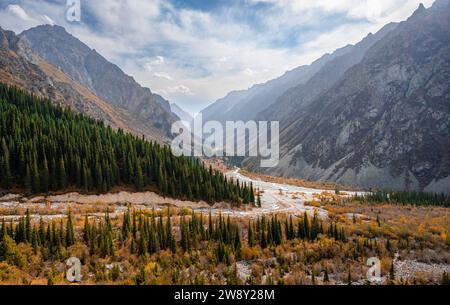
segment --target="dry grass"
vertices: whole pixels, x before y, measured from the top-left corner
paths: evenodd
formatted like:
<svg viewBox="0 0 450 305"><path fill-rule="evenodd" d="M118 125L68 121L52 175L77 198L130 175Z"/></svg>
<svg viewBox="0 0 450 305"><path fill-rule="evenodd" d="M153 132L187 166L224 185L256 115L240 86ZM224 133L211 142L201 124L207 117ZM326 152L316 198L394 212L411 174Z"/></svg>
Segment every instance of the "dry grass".
<svg viewBox="0 0 450 305"><path fill-rule="evenodd" d="M250 172L241 168L240 172L244 175L253 179L260 179L264 181L281 184L287 184L295 186L310 188L319 189L330 190L334 192L336 190L343 190L354 191L361 190L354 187L328 182L310 181L302 179L291 178L270 176L259 173Z"/></svg>

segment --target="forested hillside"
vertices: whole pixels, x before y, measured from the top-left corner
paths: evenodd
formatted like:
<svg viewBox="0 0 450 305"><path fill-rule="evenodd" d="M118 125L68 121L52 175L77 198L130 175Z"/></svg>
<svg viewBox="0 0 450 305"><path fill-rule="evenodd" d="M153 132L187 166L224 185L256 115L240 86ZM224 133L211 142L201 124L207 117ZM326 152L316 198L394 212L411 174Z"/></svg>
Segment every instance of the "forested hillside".
<svg viewBox="0 0 450 305"><path fill-rule="evenodd" d="M161 194L173 197L192 200L205 200L210 203L223 200L238 203L254 202L255 198L252 187L227 180L222 173L205 168L199 160L185 157L174 157L169 148L105 126L102 122L94 120L82 114L76 114L69 110L55 106L48 101L29 95L23 91L0 84L0 186L5 189L20 188L29 193L41 193L64 190L70 187L86 192L105 192L116 186L133 186L139 191L149 187L156 187Z"/></svg>

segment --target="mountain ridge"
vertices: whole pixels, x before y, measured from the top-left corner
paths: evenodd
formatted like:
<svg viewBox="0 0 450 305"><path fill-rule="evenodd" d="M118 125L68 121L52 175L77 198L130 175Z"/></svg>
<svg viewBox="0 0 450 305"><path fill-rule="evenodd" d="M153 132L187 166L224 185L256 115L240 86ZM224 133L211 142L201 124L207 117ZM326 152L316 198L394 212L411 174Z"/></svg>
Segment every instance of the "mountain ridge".
<svg viewBox="0 0 450 305"><path fill-rule="evenodd" d="M56 67L46 61L30 49L26 41L17 36L14 32L5 30L0 27L0 81L8 85L18 87L40 97L50 99L59 105L64 105L80 113L84 113L93 118L101 120L111 127L133 133L140 136L144 135L159 142L165 142L167 139L165 135L158 130L150 126L143 124L132 118L129 112L125 110L114 106L103 100L86 87L75 81Z"/></svg>
<svg viewBox="0 0 450 305"><path fill-rule="evenodd" d="M159 95L152 93L150 89L141 86L130 76L126 74L116 65L108 61L94 49L92 49L80 40L69 33L62 26L41 25L22 32L19 36L29 44L30 48L48 62L59 68L78 82L87 87L98 96L112 105L122 108L146 124L151 124L153 128L160 130L167 138L171 137L170 127L179 118L171 112L169 102Z"/></svg>
<svg viewBox="0 0 450 305"><path fill-rule="evenodd" d="M248 89L233 91L229 93L224 97L218 100L201 111L204 120L214 120L223 122L227 120L249 120L254 119L255 114L274 103L279 96L286 90L298 83L302 83L307 81L324 65L338 54L343 54L347 51L349 46L344 47L336 50L334 54L325 54L310 65L306 65L298 67L286 72L279 77L260 84L256 84Z"/></svg>
<svg viewBox="0 0 450 305"><path fill-rule="evenodd" d="M175 103L170 103L171 111L177 115L181 120L189 124L187 125L190 126L190 124L193 120L194 119L192 115L186 111L177 104Z"/></svg>
<svg viewBox="0 0 450 305"><path fill-rule="evenodd" d="M369 49L376 43L397 27L397 23L389 23L374 34L370 33L363 39L354 45L347 46L348 51L343 54L337 54L333 59L328 62L314 75L304 84L300 84L288 90L282 95L277 100L274 104L259 113L256 120L265 120L280 121L281 128L285 128L299 116L302 115L302 110L307 106L318 96L323 92L332 87L346 71L361 61Z"/></svg>
<svg viewBox="0 0 450 305"><path fill-rule="evenodd" d="M306 88L310 87L306 84L313 78L325 67L339 58L359 51L361 45L369 45L384 35L397 25L393 23L387 25L375 34L370 33L360 42L354 45L350 44L335 50L334 52L325 54L309 65L304 65L288 71L279 77L260 84L256 84L248 89L229 92L225 97L218 100L201 111L204 121L215 120L220 122L241 120L245 121L252 120L264 120L273 119L281 110L278 100L302 85ZM351 54L349 61L355 61L355 58L360 58L360 55ZM348 65L343 68L344 72L348 67Z"/></svg>
<svg viewBox="0 0 450 305"><path fill-rule="evenodd" d="M450 193L449 129L450 111L448 105L450 94L450 2L441 0L424 11L421 5L414 14L370 48L361 62L350 68L337 82L334 86L314 99L294 121L281 131L281 158L279 167L267 170L273 174L336 182L370 188L420 190ZM254 161L246 160L247 166L254 167Z"/></svg>

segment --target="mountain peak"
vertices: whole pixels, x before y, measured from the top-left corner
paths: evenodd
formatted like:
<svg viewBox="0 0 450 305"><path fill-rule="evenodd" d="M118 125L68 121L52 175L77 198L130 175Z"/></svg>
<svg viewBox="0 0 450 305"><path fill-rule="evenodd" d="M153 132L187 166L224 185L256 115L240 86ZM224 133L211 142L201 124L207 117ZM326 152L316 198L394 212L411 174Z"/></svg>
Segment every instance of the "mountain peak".
<svg viewBox="0 0 450 305"><path fill-rule="evenodd" d="M44 24L43 25L39 25L31 29L39 30L54 31L55 31L63 33L68 33L64 27L58 25Z"/></svg>
<svg viewBox="0 0 450 305"><path fill-rule="evenodd" d="M426 9L424 5L422 4L424 3L420 3L419 7L416 9L409 19L415 18L415 17L419 16L426 11Z"/></svg>

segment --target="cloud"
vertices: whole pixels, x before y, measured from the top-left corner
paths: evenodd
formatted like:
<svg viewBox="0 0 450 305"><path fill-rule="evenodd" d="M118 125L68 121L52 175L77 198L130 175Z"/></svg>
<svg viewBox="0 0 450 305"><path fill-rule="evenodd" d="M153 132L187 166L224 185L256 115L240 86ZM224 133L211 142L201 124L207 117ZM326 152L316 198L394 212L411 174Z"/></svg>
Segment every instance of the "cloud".
<svg viewBox="0 0 450 305"><path fill-rule="evenodd" d="M168 73L162 72L154 72L153 75L157 77L169 80L173 80L173 79Z"/></svg>
<svg viewBox="0 0 450 305"><path fill-rule="evenodd" d="M231 91L243 89L274 78L298 66L310 63L322 55L351 43L356 43L370 32L375 32L388 22L405 20L423 1L426 6L432 5L433 0L267 0L230 1L210 9L191 8L186 0L181 8L176 2L168 0L130 0L82 1L82 23L69 23L65 18L65 1L43 0L2 0L4 9L0 11L0 26L19 32L30 27L45 23L62 25L70 32L135 78L138 82L190 111L195 112Z"/></svg>
<svg viewBox="0 0 450 305"><path fill-rule="evenodd" d="M167 92L172 93L179 93L189 95L193 95L193 93L190 88L184 85L177 85L175 86L169 87L167 88Z"/></svg>
<svg viewBox="0 0 450 305"><path fill-rule="evenodd" d="M4 8L0 10L0 26L6 29L15 31L17 34L29 28L44 24L57 24L52 17L49 17L54 15L54 5L49 4L45 1L34 1L30 0L20 1L15 1L3 0L1 4L5 1ZM11 1L11 5L7 3Z"/></svg>
<svg viewBox="0 0 450 305"><path fill-rule="evenodd" d="M144 69L145 69L149 71L153 71L154 68L162 65L165 64L165 60L163 56L156 56L152 58L147 58L143 59L144 65L143 63Z"/></svg>
<svg viewBox="0 0 450 305"><path fill-rule="evenodd" d="M32 19L26 12L23 8L18 5L8 5L6 9L8 11L25 21L32 21Z"/></svg>

